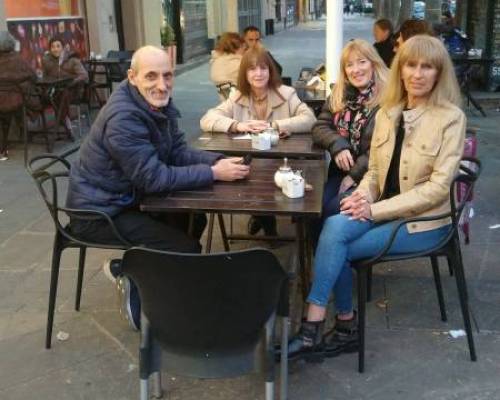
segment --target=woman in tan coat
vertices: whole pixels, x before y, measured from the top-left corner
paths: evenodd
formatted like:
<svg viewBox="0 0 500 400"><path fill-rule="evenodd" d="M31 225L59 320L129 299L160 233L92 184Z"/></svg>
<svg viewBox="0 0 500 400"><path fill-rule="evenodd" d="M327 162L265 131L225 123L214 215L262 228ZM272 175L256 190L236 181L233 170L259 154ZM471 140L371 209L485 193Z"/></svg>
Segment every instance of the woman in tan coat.
<svg viewBox="0 0 500 400"><path fill-rule="evenodd" d="M249 132L259 132L270 126L277 128L283 137L295 132L309 132L315 121L315 116L308 106L299 99L294 88L282 85L274 64L264 48L255 48L247 51L241 61L238 78L238 90L234 93L224 102L215 108L209 110L202 118L200 122L201 129L205 131L234 133Z"/></svg>
<svg viewBox="0 0 500 400"><path fill-rule="evenodd" d="M298 98L295 89L282 84L274 63L266 50L260 46L248 50L242 58L238 78L238 90L230 95L228 99L215 108L211 109L201 118L200 125L202 130L212 132L242 133L246 132L257 133L271 126L277 129L282 137L286 137L293 133L310 131L316 119L310 108ZM250 234L257 234L262 227L266 235L273 236L277 235L275 217L252 217L249 222L248 230Z"/></svg>
<svg viewBox="0 0 500 400"><path fill-rule="evenodd" d="M232 32L226 32L221 35L216 47L211 53L210 66L210 78L214 84L218 87L221 85L228 84L228 86L237 87L237 82L239 69L242 57L245 51L245 43L243 39L238 33ZM226 98L221 95L221 99L223 102Z"/></svg>
<svg viewBox="0 0 500 400"><path fill-rule="evenodd" d="M387 89L383 96L381 109L376 116L368 170L355 192L341 201L341 213L326 219L320 238L315 258L313 285L309 294L307 318L298 334L290 343L289 358L319 358L357 350L357 324L352 302L352 280L350 261L372 257L384 248L398 219L409 217L422 217L442 214L450 211L449 194L451 183L458 169L464 146L466 118L459 106L461 97L449 55L440 40L429 36L418 35L405 42L392 63ZM398 254L424 251L437 245L449 233L451 220L447 218L435 221L414 222L399 229L388 254ZM322 339L321 330L325 317L328 300L333 289L335 296L336 324L332 335Z"/></svg>

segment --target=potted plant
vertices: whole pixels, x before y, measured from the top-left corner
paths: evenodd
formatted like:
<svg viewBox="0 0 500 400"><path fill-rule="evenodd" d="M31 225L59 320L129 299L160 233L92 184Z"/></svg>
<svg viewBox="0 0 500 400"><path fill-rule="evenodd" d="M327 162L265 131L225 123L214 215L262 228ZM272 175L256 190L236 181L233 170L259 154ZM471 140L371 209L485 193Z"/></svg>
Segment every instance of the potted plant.
<svg viewBox="0 0 500 400"><path fill-rule="evenodd" d="M160 38L161 44L169 56L172 61L172 67L175 68L176 62L176 49L175 34L173 28L169 24L165 22L160 31Z"/></svg>

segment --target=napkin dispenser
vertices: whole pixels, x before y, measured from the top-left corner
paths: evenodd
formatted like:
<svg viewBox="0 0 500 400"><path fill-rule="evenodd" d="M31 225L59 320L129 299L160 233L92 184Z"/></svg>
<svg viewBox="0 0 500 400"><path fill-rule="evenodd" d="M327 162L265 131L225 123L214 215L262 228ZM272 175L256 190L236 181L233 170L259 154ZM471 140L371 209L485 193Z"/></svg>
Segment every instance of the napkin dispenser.
<svg viewBox="0 0 500 400"><path fill-rule="evenodd" d="M252 137L251 142L252 148L259 150L269 150L271 147L271 136L267 133L263 132L265 133L253 134Z"/></svg>
<svg viewBox="0 0 500 400"><path fill-rule="evenodd" d="M290 198L300 198L304 196L305 186L305 181L303 177L298 172L291 174L293 175L284 180L282 190L285 195Z"/></svg>

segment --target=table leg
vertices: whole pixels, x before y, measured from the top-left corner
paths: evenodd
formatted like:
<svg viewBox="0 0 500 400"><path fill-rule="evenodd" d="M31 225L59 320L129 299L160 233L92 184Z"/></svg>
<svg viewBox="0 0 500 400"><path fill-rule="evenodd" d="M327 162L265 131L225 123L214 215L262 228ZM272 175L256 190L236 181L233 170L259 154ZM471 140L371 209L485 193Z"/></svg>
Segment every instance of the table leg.
<svg viewBox="0 0 500 400"><path fill-rule="evenodd" d="M222 213L218 213L218 220L221 233L222 240L223 242L224 248L226 252L230 251L230 249L224 221Z"/></svg>
<svg viewBox="0 0 500 400"><path fill-rule="evenodd" d="M310 276L308 268L306 261L306 242L304 232L304 218L298 218L296 222L296 238L298 253L299 260L300 277L302 285L302 294L304 299L306 298L309 292L310 280Z"/></svg>
<svg viewBox="0 0 500 400"><path fill-rule="evenodd" d="M207 233L207 238L206 249L205 251L208 255L211 251L212 239L213 235L214 219L214 213L210 213L209 216L208 228Z"/></svg>

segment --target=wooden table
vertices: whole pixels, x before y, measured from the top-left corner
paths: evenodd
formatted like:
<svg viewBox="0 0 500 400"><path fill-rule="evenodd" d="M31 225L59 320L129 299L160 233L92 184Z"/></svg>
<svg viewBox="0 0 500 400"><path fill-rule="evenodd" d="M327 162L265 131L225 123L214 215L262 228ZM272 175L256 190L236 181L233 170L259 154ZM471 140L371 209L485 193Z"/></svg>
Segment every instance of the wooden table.
<svg viewBox="0 0 500 400"><path fill-rule="evenodd" d="M470 91L470 84L472 77L474 66L480 66L485 68L485 75L489 73L490 65L494 61L492 58L463 55L465 56L456 55L451 57L453 63L456 68L455 70L459 79L459 85L467 100L468 104L471 103L480 112L482 116L486 117L486 114L484 110L477 100L473 97Z"/></svg>
<svg viewBox="0 0 500 400"><path fill-rule="evenodd" d="M324 180L325 174L324 160L293 160L289 163L294 170L299 169L303 171L307 182L312 185L313 190L306 192L304 198L294 199L287 198L274 184L274 174L282 162L278 159L253 159L250 176L244 180L232 182L215 182L212 187L194 190L179 191L163 195L149 196L143 199L140 205L141 211L152 212L200 212L215 213L219 215L219 223L223 213L259 215L274 215L289 216L294 218L296 227L296 234L295 239L298 245L300 270L302 277L304 294L308 291L310 263L311 257L307 250L305 235L305 224L308 218L320 217L321 212ZM223 224L220 224L223 239L227 244L227 238Z"/></svg>
<svg viewBox="0 0 500 400"><path fill-rule="evenodd" d="M245 139L241 140L237 139L233 139L234 135L230 135L226 133L216 133L203 133L198 139L191 143L196 149L219 152L229 156L243 156L247 154L251 154L253 158L268 158L281 159L285 157L292 159L311 159L320 160L325 158L325 150L313 145L311 133L302 133L292 134L288 139L280 139L277 145L268 150L257 150L252 148L250 139Z"/></svg>

